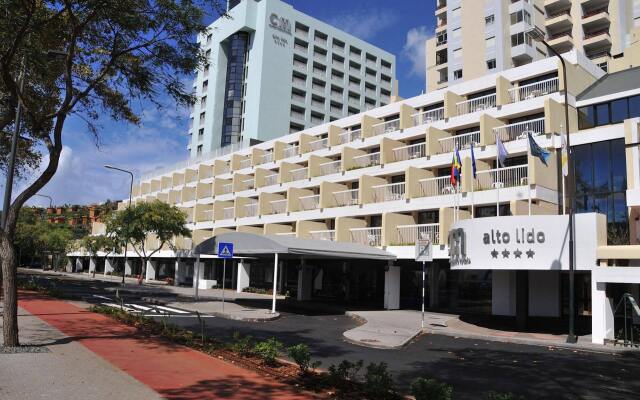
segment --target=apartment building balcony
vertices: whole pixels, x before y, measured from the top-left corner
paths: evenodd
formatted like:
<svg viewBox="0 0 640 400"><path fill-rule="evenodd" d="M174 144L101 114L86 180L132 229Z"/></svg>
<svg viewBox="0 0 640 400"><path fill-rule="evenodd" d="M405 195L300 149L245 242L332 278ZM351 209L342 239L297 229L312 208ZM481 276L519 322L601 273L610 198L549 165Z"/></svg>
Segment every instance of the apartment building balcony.
<svg viewBox="0 0 640 400"><path fill-rule="evenodd" d="M409 145L398 147L393 149L393 160L394 162L426 157L426 143L417 143L417 144Z"/></svg>
<svg viewBox="0 0 640 400"><path fill-rule="evenodd" d="M422 224L400 225L396 225L397 237L397 241L396 245L415 245L418 239L423 240L429 239L433 243L439 243L439 223L432 223L430 224Z"/></svg>
<svg viewBox="0 0 640 400"><path fill-rule="evenodd" d="M560 30L565 31L571 28L573 24L570 12L570 10L566 9L565 10L559 11L552 13L548 14L545 20L545 27L549 30Z"/></svg>
<svg viewBox="0 0 640 400"><path fill-rule="evenodd" d="M466 133L437 139L439 145L439 149L435 152L439 154L453 152L456 148L460 150L470 148L472 143L477 146L480 142L480 130Z"/></svg>
<svg viewBox="0 0 640 400"><path fill-rule="evenodd" d="M320 164L319 167L320 172L321 176L333 174L338 173L341 171L341 164L342 164L341 160L337 160L335 161L325 162Z"/></svg>
<svg viewBox="0 0 640 400"><path fill-rule="evenodd" d="M196 190L198 199L202 199L211 198L213 195L213 184L211 183L198 183Z"/></svg>
<svg viewBox="0 0 640 400"><path fill-rule="evenodd" d="M382 227L366 227L364 228L353 228L349 229L350 234L352 242L375 247L379 247L382 246Z"/></svg>
<svg viewBox="0 0 640 400"><path fill-rule="evenodd" d="M182 189L181 198L181 203L184 203L197 200L196 199L196 188L194 187L185 187Z"/></svg>
<svg viewBox="0 0 640 400"><path fill-rule="evenodd" d="M573 48L574 44L572 35L570 31L565 31L567 32L562 32L549 35L548 40L547 38L547 43L557 51L561 53L565 52Z"/></svg>
<svg viewBox="0 0 640 400"><path fill-rule="evenodd" d="M372 127L372 136L376 136L388 133L394 132L400 129L400 118L396 118L396 119L375 124Z"/></svg>
<svg viewBox="0 0 640 400"><path fill-rule="evenodd" d="M582 17L582 24L584 32L596 30L598 26L605 27L611 26L610 16L608 10L608 6L605 6L590 10L585 12Z"/></svg>
<svg viewBox="0 0 640 400"><path fill-rule="evenodd" d="M222 218L223 220L234 219L235 213L235 207L233 206L229 207L224 207L222 210Z"/></svg>
<svg viewBox="0 0 640 400"><path fill-rule="evenodd" d="M528 164L495 169L483 170L477 172L475 181L474 182L474 190L476 191L507 188L512 187L525 186L529 184L528 179Z"/></svg>
<svg viewBox="0 0 640 400"><path fill-rule="evenodd" d="M305 196L302 196L298 197L300 210L306 211L319 209L320 201L320 195L309 195Z"/></svg>
<svg viewBox="0 0 640 400"><path fill-rule="evenodd" d="M252 203L246 204L243 206L244 210L243 217L254 217L258 216L258 202L254 202Z"/></svg>
<svg viewBox="0 0 640 400"><path fill-rule="evenodd" d="M610 47L612 43L608 28L594 32L586 33L585 34L583 42L583 46L586 51L592 50L598 48Z"/></svg>
<svg viewBox="0 0 640 400"><path fill-rule="evenodd" d="M394 183L379 185L374 185L371 187L373 192L373 202L376 203L392 201L405 200L405 190L406 186L404 182L400 182L398 183Z"/></svg>
<svg viewBox="0 0 640 400"><path fill-rule="evenodd" d="M263 181L263 186L265 187L275 185L278 183L278 173L274 173L269 175L264 176Z"/></svg>
<svg viewBox="0 0 640 400"><path fill-rule="evenodd" d="M291 181L296 181L306 179L308 178L308 167L301 167L303 168L299 168L291 170L290 173Z"/></svg>
<svg viewBox="0 0 640 400"><path fill-rule="evenodd" d="M213 165L201 164L198 168L198 180L202 180L210 178L214 176L214 169ZM163 179L163 189L164 187L164 177Z"/></svg>
<svg viewBox="0 0 640 400"><path fill-rule="evenodd" d="M274 156L273 152L269 151L270 152L264 152L262 155L258 156L255 164L258 165L269 163L274 161Z"/></svg>
<svg viewBox="0 0 640 400"><path fill-rule="evenodd" d="M544 0L544 7L549 10L556 10L560 8L564 8L572 6L571 5L572 0Z"/></svg>
<svg viewBox="0 0 640 400"><path fill-rule="evenodd" d="M580 0L580 5L584 8L586 9L591 8L602 7L600 6L608 5L610 0Z"/></svg>
<svg viewBox="0 0 640 400"><path fill-rule="evenodd" d="M317 139L310 142L309 143L309 147L311 151L315 151L323 149L329 147L328 138L320 138L322 139Z"/></svg>
<svg viewBox="0 0 640 400"><path fill-rule="evenodd" d="M202 210L202 221L199 222L208 222L213 221L213 209Z"/></svg>
<svg viewBox="0 0 640 400"><path fill-rule="evenodd" d="M293 157L299 155L299 146L297 145L291 145L283 149L283 157L284 159Z"/></svg>
<svg viewBox="0 0 640 400"><path fill-rule="evenodd" d="M233 192L233 183L229 180L224 180L219 186L219 190L216 191L215 195L222 195L229 194ZM223 180L216 180L215 184Z"/></svg>
<svg viewBox="0 0 640 400"><path fill-rule="evenodd" d="M435 177L419 179L418 181L420 186L419 197L429 197L452 194L455 193L455 189L451 183L450 176L443 176L439 177Z"/></svg>
<svg viewBox="0 0 640 400"><path fill-rule="evenodd" d="M279 199L281 200L276 200L269 202L271 214L279 214L286 213L287 200L285 199Z"/></svg>
<svg viewBox="0 0 640 400"><path fill-rule="evenodd" d="M213 175L217 177L218 176L226 174L230 172L230 166L228 162L221 160L216 160L214 161L213 170Z"/></svg>
<svg viewBox="0 0 640 400"><path fill-rule="evenodd" d="M341 144L349 143L362 138L362 133L361 129L357 129L355 130L347 131L343 132L338 135L338 143Z"/></svg>
<svg viewBox="0 0 640 400"><path fill-rule="evenodd" d="M345 190L334 191L332 194L335 206L339 207L357 205L358 203L358 197L359 189L349 189Z"/></svg>
<svg viewBox="0 0 640 400"><path fill-rule="evenodd" d="M198 170L196 169L186 169L184 175L184 180L185 184L189 184L197 182L198 178ZM152 181L152 189L155 188L159 191L159 182L157 182L154 186L154 181Z"/></svg>
<svg viewBox="0 0 640 400"><path fill-rule="evenodd" d="M444 118L444 107L435 109L429 110L414 114L412 116L414 126L416 126L433 123L433 122L443 120Z"/></svg>
<svg viewBox="0 0 640 400"><path fill-rule="evenodd" d="M440 0L436 2L436 7L435 14L438 15L442 13L447 11L447 4L446 0Z"/></svg>
<svg viewBox="0 0 640 400"><path fill-rule="evenodd" d="M352 158L351 169L356 169L369 167L373 166L380 165L380 152L376 152L372 153L368 153L356 156Z"/></svg>
<svg viewBox="0 0 640 400"><path fill-rule="evenodd" d="M511 103L547 95L558 91L559 82L558 78L551 78L546 80L508 89L509 97Z"/></svg>
<svg viewBox="0 0 640 400"><path fill-rule="evenodd" d="M310 230L308 232L311 239L319 240L334 241L335 241L335 230Z"/></svg>
<svg viewBox="0 0 640 400"><path fill-rule="evenodd" d="M457 115L462 115L475 112L486 110L492 108L496 106L496 94L491 94L483 96L463 101L456 103L456 107Z"/></svg>
<svg viewBox="0 0 640 400"><path fill-rule="evenodd" d="M499 136L501 141L505 142L517 140L527 139L528 135L537 136L545 133L545 118L544 117L521 122L505 125L493 128L494 134Z"/></svg>
<svg viewBox="0 0 640 400"><path fill-rule="evenodd" d="M511 47L510 51L512 59L518 63L524 63L532 61L536 55L536 51L534 47L526 43L523 43L516 46Z"/></svg>

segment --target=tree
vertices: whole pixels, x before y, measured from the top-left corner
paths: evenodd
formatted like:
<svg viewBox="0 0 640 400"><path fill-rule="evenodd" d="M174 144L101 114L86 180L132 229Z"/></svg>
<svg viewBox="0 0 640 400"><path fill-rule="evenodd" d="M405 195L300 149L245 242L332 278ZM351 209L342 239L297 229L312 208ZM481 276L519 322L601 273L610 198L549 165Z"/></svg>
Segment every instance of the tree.
<svg viewBox="0 0 640 400"><path fill-rule="evenodd" d="M41 219L34 209L23 209L20 213L16 228L14 244L18 251L19 257L18 261L25 257L29 257L30 264L36 256L44 258L45 253L51 253L52 257L52 267L55 269L59 264L61 259L60 255L65 253L71 249L74 237L71 227L65 224L53 224Z"/></svg>
<svg viewBox="0 0 640 400"><path fill-rule="evenodd" d="M146 272L146 266L148 259L177 236L191 237L191 232L186 226L187 222L185 213L175 206L156 200L152 202L140 203L118 212L107 220L106 232L117 237L119 242L130 243L142 262L142 267L139 282L141 282ZM156 245L149 248L147 241L150 237L157 239Z"/></svg>
<svg viewBox="0 0 640 400"><path fill-rule="evenodd" d="M3 339L6 346L18 346L16 263L14 240L19 211L23 204L49 182L57 170L63 146L63 133L67 117L73 115L85 121L88 131L99 144L100 136L97 121L102 114L117 120L139 123L139 117L131 105L133 100L146 99L158 105L155 97L163 91L180 105L189 105L195 101L190 89L183 86L182 79L204 64L204 56L195 40L197 35L206 35L205 8L223 14L224 10L218 0L84 0L0 0L3 12L0 22L0 136L0 167L6 167L9 151L9 134L15 125L15 108L20 102L24 115L18 152L17 173L29 177L30 181L24 190L16 196L6 212L6 221L0 232L0 256L2 265L4 309L3 314ZM18 82L22 74L24 87Z"/></svg>

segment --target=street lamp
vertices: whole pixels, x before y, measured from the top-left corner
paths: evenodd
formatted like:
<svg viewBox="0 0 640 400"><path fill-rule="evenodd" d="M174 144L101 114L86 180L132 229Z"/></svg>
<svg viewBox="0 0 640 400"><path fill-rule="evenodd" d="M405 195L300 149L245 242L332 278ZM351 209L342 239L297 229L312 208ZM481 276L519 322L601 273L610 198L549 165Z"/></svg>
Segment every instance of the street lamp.
<svg viewBox="0 0 640 400"><path fill-rule="evenodd" d="M564 102L565 124L567 155L567 165L570 172L568 182L568 195L570 200L569 215L569 331L566 339L567 343L577 343L577 337L575 334L575 282L574 227L575 199L574 192L575 180L573 175L572 160L569 129L568 100L568 91L567 70L564 58L545 41L545 33L539 28L535 26L527 30L526 33L532 40L542 43L547 49L551 53L559 59L562 65L562 70L564 86ZM563 202L567 200L563 198Z"/></svg>
<svg viewBox="0 0 640 400"><path fill-rule="evenodd" d="M49 200L49 208L53 208L52 205L52 198L51 196L37 193L33 195L36 196L46 198Z"/></svg>
<svg viewBox="0 0 640 400"><path fill-rule="evenodd" d="M131 178L130 185L129 202L127 208L131 207L132 197L132 192L134 176L132 172L128 170L123 169L110 165L104 165L105 168L118 171L129 174ZM127 259L127 243L125 243L124 258L124 265L122 279L122 283L124 286L125 282L125 274Z"/></svg>

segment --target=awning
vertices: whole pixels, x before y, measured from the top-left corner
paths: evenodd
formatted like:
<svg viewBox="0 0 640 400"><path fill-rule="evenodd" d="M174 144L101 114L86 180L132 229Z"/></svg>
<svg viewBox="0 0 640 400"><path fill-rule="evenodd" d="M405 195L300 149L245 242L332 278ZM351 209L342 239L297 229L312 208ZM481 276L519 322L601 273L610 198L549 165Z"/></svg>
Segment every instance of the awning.
<svg viewBox="0 0 640 400"><path fill-rule="evenodd" d="M363 259L380 260L395 260L396 256L384 250L369 246L353 243L336 242L323 240L301 239L286 235L263 235L240 232L230 232L215 236L204 241L194 248L193 254L217 254L218 242L227 243L233 243L234 249L234 255L247 256L272 255L277 254L282 257L293 256L301 256L317 258Z"/></svg>

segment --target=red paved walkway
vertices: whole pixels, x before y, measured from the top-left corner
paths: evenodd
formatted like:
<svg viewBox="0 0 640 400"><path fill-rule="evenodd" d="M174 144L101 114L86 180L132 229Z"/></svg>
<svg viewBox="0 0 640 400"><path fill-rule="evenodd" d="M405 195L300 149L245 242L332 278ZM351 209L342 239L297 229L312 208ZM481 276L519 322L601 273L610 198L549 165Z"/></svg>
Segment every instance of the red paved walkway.
<svg viewBox="0 0 640 400"><path fill-rule="evenodd" d="M19 306L51 325L138 380L158 392L161 396L172 399L303 399L308 397L297 393L290 387L267 379L255 373L182 346L172 345L157 339L141 337L134 328L117 322L105 316L87 311L69 303L34 294L21 293Z"/></svg>

